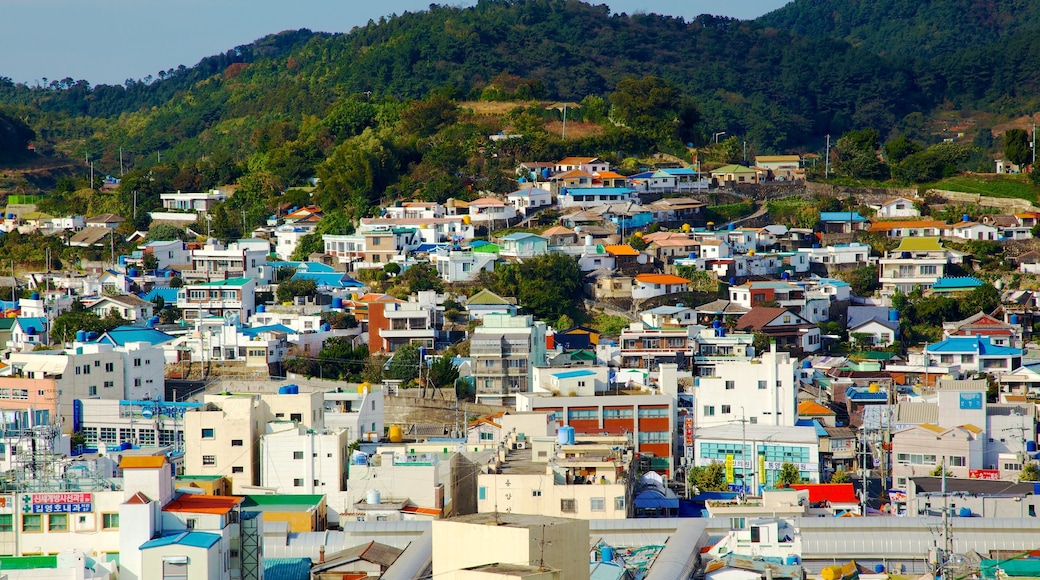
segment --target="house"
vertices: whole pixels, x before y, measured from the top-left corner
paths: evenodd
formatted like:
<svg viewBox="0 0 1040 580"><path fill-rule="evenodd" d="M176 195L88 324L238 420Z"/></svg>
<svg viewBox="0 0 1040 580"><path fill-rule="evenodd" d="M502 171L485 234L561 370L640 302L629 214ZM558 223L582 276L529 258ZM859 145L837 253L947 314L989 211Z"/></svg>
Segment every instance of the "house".
<svg viewBox="0 0 1040 580"><path fill-rule="evenodd" d="M87 227L82 230L77 232L69 238L69 246L88 248L107 246L113 241L109 237L117 235L114 230L106 227Z"/></svg>
<svg viewBox="0 0 1040 580"><path fill-rule="evenodd" d="M759 173L754 169L745 166L734 164L720 167L711 171L711 176L714 181L721 185L746 184L759 183Z"/></svg>
<svg viewBox="0 0 1040 580"><path fill-rule="evenodd" d="M881 233L889 237L897 238L912 237L939 237L949 235L949 225L942 221L931 219L923 219L919 220L877 221L871 223L868 231L872 233Z"/></svg>
<svg viewBox="0 0 1040 580"><path fill-rule="evenodd" d="M776 343L778 349L798 354L815 352L820 349L820 332L819 327L801 316L785 308L757 306L739 318L734 329L741 331L763 333Z"/></svg>
<svg viewBox="0 0 1040 580"><path fill-rule="evenodd" d="M46 345L50 343L49 338L47 319L40 317L17 317L11 329L11 337L6 346L9 350L21 352L31 351L41 345Z"/></svg>
<svg viewBox="0 0 1040 580"><path fill-rule="evenodd" d="M470 320L481 320L487 314L500 314L515 315L517 312L516 299L511 297L507 299L496 294L487 288L484 288L479 291L468 298L465 303L467 313Z"/></svg>
<svg viewBox="0 0 1040 580"><path fill-rule="evenodd" d="M1017 348L1021 348L1023 329L1021 325L1007 323L983 312L980 312L960 321L943 322L943 332L944 338L981 336L988 337L993 345Z"/></svg>
<svg viewBox="0 0 1040 580"><path fill-rule="evenodd" d="M549 246L572 246L578 244L578 234L573 230L565 227L561 225L557 225L549 228L540 234L549 240Z"/></svg>
<svg viewBox="0 0 1040 580"><path fill-rule="evenodd" d="M914 217L920 217L920 212L916 206L917 201L915 200L903 197L897 197L883 202L877 206L872 206L877 212L877 218L882 219Z"/></svg>
<svg viewBox="0 0 1040 580"><path fill-rule="evenodd" d="M645 227L653 223L653 212L635 203L628 202L620 204L612 204L596 207L591 210L601 215L607 220L617 225L617 230L624 238L628 233Z"/></svg>
<svg viewBox="0 0 1040 580"><path fill-rule="evenodd" d="M235 315L240 322L246 322L255 311L255 292L256 280L249 278L231 278L224 280L220 280L182 287L177 292L177 307L182 311L184 320L200 319L204 316L216 316Z"/></svg>
<svg viewBox="0 0 1040 580"><path fill-rule="evenodd" d="M681 197L679 198L663 198L650 203L644 206L653 213L653 221L665 227L680 227L685 224L694 227L703 227L705 223L705 214L706 204L693 198Z"/></svg>
<svg viewBox="0 0 1040 580"><path fill-rule="evenodd" d="M1034 274L1040 273L1040 252L1034 251L1028 251L1012 259L1018 264L1018 270L1023 273Z"/></svg>
<svg viewBox="0 0 1040 580"><path fill-rule="evenodd" d="M588 275L585 290L586 295L597 300L613 298L632 298L632 292L634 285L634 279L630 276L619 273L612 269L605 268L594 271Z"/></svg>
<svg viewBox="0 0 1040 580"><path fill-rule="evenodd" d="M980 240L995 241L1000 239L999 233L996 227L973 221L964 220L950 226L950 235L953 237L968 240Z"/></svg>
<svg viewBox="0 0 1040 580"><path fill-rule="evenodd" d="M512 205L508 205L504 202L500 200L492 198L483 198L470 202L468 207L470 219L474 226L489 226L492 228L496 227L496 222L499 227L506 227L510 221L514 220L517 216L517 211Z"/></svg>
<svg viewBox="0 0 1040 580"><path fill-rule="evenodd" d="M871 346L885 347L890 345L899 338L899 321L898 312L884 307L862 306L850 306L848 310L846 327L851 338L856 339L858 334L859 341Z"/></svg>
<svg viewBox="0 0 1040 580"><path fill-rule="evenodd" d="M506 198L510 205L512 205L517 213L526 216L552 205L552 195L550 191L533 186L529 186L507 194Z"/></svg>
<svg viewBox="0 0 1040 580"><path fill-rule="evenodd" d="M144 300L133 294L125 295L107 295L94 300L85 301L84 305L87 310L96 314L101 318L105 318L109 316L118 316L128 321L135 326L144 326L153 316L154 304Z"/></svg>
<svg viewBox="0 0 1040 580"><path fill-rule="evenodd" d="M182 192L179 190L174 193L161 193L160 198L162 206L165 210L172 211L206 213L216 204L225 201L228 197L227 193L218 189L214 189L207 192Z"/></svg>
<svg viewBox="0 0 1040 580"><path fill-rule="evenodd" d="M148 242L141 247L142 255L152 255L156 260L158 264L158 269L163 269L190 263L190 251L182 240L157 241Z"/></svg>
<svg viewBox="0 0 1040 580"><path fill-rule="evenodd" d="M697 320L696 311L692 308L680 304L673 306L669 306L665 305L640 312L640 319L650 327L655 328L683 326L688 326L697 324Z"/></svg>
<svg viewBox="0 0 1040 580"><path fill-rule="evenodd" d="M594 186L594 177L591 173L578 169L572 170L556 174L551 177L550 181L555 191L559 192L567 188L586 188Z"/></svg>
<svg viewBox="0 0 1040 580"><path fill-rule="evenodd" d="M846 211L842 212L820 212L820 218L818 226L819 231L827 233L851 233L856 231L867 230L870 225L869 221L856 211Z"/></svg>
<svg viewBox="0 0 1040 580"><path fill-rule="evenodd" d="M971 276L965 276L961 277L944 277L937 279L928 292L929 296L938 294L956 297L961 297L986 284L983 281Z"/></svg>
<svg viewBox="0 0 1040 580"><path fill-rule="evenodd" d="M636 300L643 300L659 296L683 292L687 291L690 280L679 276L664 274L639 274L635 276L635 283L632 289L632 298Z"/></svg>
<svg viewBox="0 0 1040 580"><path fill-rule="evenodd" d="M579 170L591 174L595 173L606 172L610 170L609 163L597 157L567 157L555 163L554 170L557 174L575 170Z"/></svg>
<svg viewBox="0 0 1040 580"><path fill-rule="evenodd" d="M777 155L773 156L754 156L754 162L756 167L767 171L767 180L772 181L797 181L804 180L805 176L804 171L801 167L801 158L797 155Z"/></svg>
<svg viewBox="0 0 1040 580"><path fill-rule="evenodd" d="M481 271L493 271L498 258L497 252L486 252L455 250L448 248L442 248L430 254L430 261L436 269L439 277L449 283L462 282L470 282L476 279Z"/></svg>
<svg viewBox="0 0 1040 580"><path fill-rule="evenodd" d="M956 336L925 346L924 353L927 359L937 361L939 365L956 365L961 372L976 373L984 373L995 375L1011 372L1021 366L1023 354L1021 349L995 345L989 337L975 336L966 337Z"/></svg>
<svg viewBox="0 0 1040 580"><path fill-rule="evenodd" d="M529 258L543 255L548 251L549 239L536 234L523 232L517 232L505 236L501 238L501 250L500 255L509 257L520 258Z"/></svg>
<svg viewBox="0 0 1040 580"><path fill-rule="evenodd" d="M86 219L86 227L96 227L105 228L113 230L117 228L126 221L123 217L111 213L107 214L103 214Z"/></svg>
<svg viewBox="0 0 1040 580"><path fill-rule="evenodd" d="M968 479L969 471L983 468L983 432L980 427L970 424L953 427L942 427L934 424L924 423L901 430L892 435L893 481L897 489L905 489L910 477L928 475L942 464L954 478Z"/></svg>
<svg viewBox="0 0 1040 580"><path fill-rule="evenodd" d="M446 216L446 209L442 204L431 202L409 201L411 202L398 202L382 209L382 217L388 219L420 220L438 219Z"/></svg>
<svg viewBox="0 0 1040 580"><path fill-rule="evenodd" d="M625 203L631 201L636 191L626 187L569 187L561 189L557 198L560 208L587 208L618 203Z"/></svg>
<svg viewBox="0 0 1040 580"><path fill-rule="evenodd" d="M944 277L949 263L961 263L964 254L945 249L936 237L923 237L921 238L903 238L899 246L886 256L879 259L879 281L882 286L881 293L885 296L890 296L898 291L907 294L917 287L927 290L939 279Z"/></svg>
<svg viewBox="0 0 1040 580"><path fill-rule="evenodd" d="M593 172L593 185L604 187L626 187L628 184L628 178L614 171Z"/></svg>
<svg viewBox="0 0 1040 580"><path fill-rule="evenodd" d="M810 262L827 265L866 265L870 263L871 257L871 249L869 245L857 242L846 244L840 244L809 248L798 248L798 252L807 255Z"/></svg>
<svg viewBox="0 0 1040 580"><path fill-rule="evenodd" d="M267 256L270 252L270 243L265 239L242 239L225 244L211 237L202 248L193 249L191 253L191 267L182 272L184 280L209 280L242 277L254 278L262 282L268 281L271 276L270 269L266 267Z"/></svg>

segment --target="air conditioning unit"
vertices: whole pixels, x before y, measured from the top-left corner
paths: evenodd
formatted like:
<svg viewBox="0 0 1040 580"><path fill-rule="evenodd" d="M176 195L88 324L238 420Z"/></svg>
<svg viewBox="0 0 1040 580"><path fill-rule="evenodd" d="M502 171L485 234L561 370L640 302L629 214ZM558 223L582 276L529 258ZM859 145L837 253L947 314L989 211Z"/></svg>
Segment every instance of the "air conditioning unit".
<svg viewBox="0 0 1040 580"><path fill-rule="evenodd" d="M526 441L520 441L516 443L515 444L515 448L519 450L521 450L526 449L527 445Z"/></svg>

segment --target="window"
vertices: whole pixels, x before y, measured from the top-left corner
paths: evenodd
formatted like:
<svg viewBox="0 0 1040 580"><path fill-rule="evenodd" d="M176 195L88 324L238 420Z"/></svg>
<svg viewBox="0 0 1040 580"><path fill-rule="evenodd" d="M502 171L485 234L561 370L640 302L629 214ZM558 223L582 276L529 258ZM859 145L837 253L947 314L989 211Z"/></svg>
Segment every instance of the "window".
<svg viewBox="0 0 1040 580"><path fill-rule="evenodd" d="M566 513L576 513L576 505L574 499L561 499L561 512Z"/></svg>
<svg viewBox="0 0 1040 580"><path fill-rule="evenodd" d="M114 381L106 381L103 383L103 387L106 388L110 388L114 387Z"/></svg>
<svg viewBox="0 0 1040 580"><path fill-rule="evenodd" d="M0 514L0 532L9 532L13 531L13 514Z"/></svg>
<svg viewBox="0 0 1040 580"><path fill-rule="evenodd" d="M304 482L303 478L294 478L293 483L294 487L303 487L304 483Z"/></svg>
<svg viewBox="0 0 1040 580"><path fill-rule="evenodd" d="M100 441L107 443L117 443L117 432L116 428L112 427L102 427L100 430Z"/></svg>
<svg viewBox="0 0 1040 580"><path fill-rule="evenodd" d="M291 413L290 416L290 420L298 423L303 421L302 420L302 414L300 413Z"/></svg>
<svg viewBox="0 0 1040 580"><path fill-rule="evenodd" d="M243 440L239 439L233 439L231 442L231 446L234 447L242 447L243 445Z"/></svg>
<svg viewBox="0 0 1040 580"><path fill-rule="evenodd" d="M752 416L748 418L748 422L751 424L757 424L757 418L756 416Z"/></svg>
<svg viewBox="0 0 1040 580"><path fill-rule="evenodd" d="M722 405L721 408L721 414L730 414L731 412L731 405Z"/></svg>
<svg viewBox="0 0 1040 580"><path fill-rule="evenodd" d="M614 510L625 510L625 496L618 496L614 498Z"/></svg>
<svg viewBox="0 0 1040 580"><path fill-rule="evenodd" d="M966 457L962 456L951 456L947 457L949 465L953 467L964 467L967 465L966 461Z"/></svg>
<svg viewBox="0 0 1040 580"><path fill-rule="evenodd" d="M136 367L140 367L141 365L141 360L143 360L139 358L135 358L133 361L133 366Z"/></svg>
<svg viewBox="0 0 1040 580"><path fill-rule="evenodd" d="M715 414L715 407L713 406L705 405L703 408L703 416L714 416Z"/></svg>
<svg viewBox="0 0 1040 580"><path fill-rule="evenodd" d="M480 432L479 437L480 441L494 441L494 432Z"/></svg>
<svg viewBox="0 0 1040 580"><path fill-rule="evenodd" d="M135 378L134 381L134 385L132 386L138 387L142 386L142 379L140 378Z"/></svg>
<svg viewBox="0 0 1040 580"><path fill-rule="evenodd" d="M538 489L534 489L536 490L532 490L532 497L541 497L542 495L542 490Z"/></svg>
<svg viewBox="0 0 1040 580"><path fill-rule="evenodd" d="M760 389L766 389L767 387L767 381L763 380L759 380L757 383L757 388Z"/></svg>
<svg viewBox="0 0 1040 580"><path fill-rule="evenodd" d="M974 359L974 355L961 355L961 363L969 364L973 364L975 362Z"/></svg>
<svg viewBox="0 0 1040 580"><path fill-rule="evenodd" d="M633 410L630 408L605 408L603 411L603 419L631 419L633 416Z"/></svg>
<svg viewBox="0 0 1040 580"><path fill-rule="evenodd" d="M735 381L731 380L726 380L725 383L725 390L734 390L735 388Z"/></svg>
<svg viewBox="0 0 1040 580"><path fill-rule="evenodd" d="M89 386L88 389L88 396L92 397L97 396L97 387L95 386Z"/></svg>
<svg viewBox="0 0 1040 580"><path fill-rule="evenodd" d="M91 369L90 365L83 365L82 367L82 371L84 375L88 375L91 374Z"/></svg>
<svg viewBox="0 0 1040 580"><path fill-rule="evenodd" d="M109 362L105 364L105 372L114 372L114 364L115 363Z"/></svg>
<svg viewBox="0 0 1040 580"><path fill-rule="evenodd" d="M605 498L599 497L591 497L590 500L590 510L594 512L600 512L605 511Z"/></svg>
<svg viewBox="0 0 1040 580"><path fill-rule="evenodd" d="M483 501L487 499L487 487L485 486L480 486L478 489L478 500Z"/></svg>
<svg viewBox="0 0 1040 580"><path fill-rule="evenodd" d="M301 451L294 451L293 454L293 459L296 460L302 460L303 458L303 452Z"/></svg>
<svg viewBox="0 0 1040 580"><path fill-rule="evenodd" d="M201 437L204 439L215 439L215 433L214 429L210 428L203 428L201 431Z"/></svg>
<svg viewBox="0 0 1040 580"><path fill-rule="evenodd" d="M648 408L640 407L638 413L638 417L643 418L658 418L667 417L668 413L668 408Z"/></svg>
<svg viewBox="0 0 1040 580"><path fill-rule="evenodd" d="M186 527L187 529L192 530L196 528L197 521L196 518L187 518L185 524L186 522Z"/></svg>
<svg viewBox="0 0 1040 580"><path fill-rule="evenodd" d="M244 473L244 468L240 466L233 466L231 471L233 474L236 473Z"/></svg>
<svg viewBox="0 0 1040 580"><path fill-rule="evenodd" d="M202 455L202 464L205 466L214 466L216 463L214 455Z"/></svg>
<svg viewBox="0 0 1040 580"><path fill-rule="evenodd" d="M933 275L937 274L937 265L922 265L919 270L921 275Z"/></svg>
<svg viewBox="0 0 1040 580"><path fill-rule="evenodd" d="M42 532L42 514L24 514L22 517L22 532Z"/></svg>
<svg viewBox="0 0 1040 580"><path fill-rule="evenodd" d="M52 513L48 515L48 531L68 531L68 515L63 513L57 514Z"/></svg>

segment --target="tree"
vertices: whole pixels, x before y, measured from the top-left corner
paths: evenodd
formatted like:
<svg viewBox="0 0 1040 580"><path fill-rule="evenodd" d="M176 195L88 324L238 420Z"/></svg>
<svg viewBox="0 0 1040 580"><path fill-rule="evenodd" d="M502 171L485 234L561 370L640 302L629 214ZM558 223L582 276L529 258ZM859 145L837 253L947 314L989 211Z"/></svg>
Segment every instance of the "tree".
<svg viewBox="0 0 1040 580"><path fill-rule="evenodd" d="M952 473L948 469L944 469L942 464L936 466L933 470L931 470L929 474L930 476L939 477L943 476L944 474L948 477L952 477Z"/></svg>
<svg viewBox="0 0 1040 580"><path fill-rule="evenodd" d="M530 313L544 320L558 320L561 315L566 314L575 320L583 320L583 313L580 308L583 276L576 258L560 253L552 253L515 263L509 263L496 267L495 272L482 272L480 280L484 285L500 295L516 297L521 305Z"/></svg>
<svg viewBox="0 0 1040 580"><path fill-rule="evenodd" d="M766 334L760 331L753 331L753 345L756 355L762 353L768 352L771 347L772 339Z"/></svg>
<svg viewBox="0 0 1040 580"><path fill-rule="evenodd" d="M438 273L435 266L429 263L423 262L410 267L402 273L398 275L398 283L406 286L408 294L414 294L421 291L433 290L439 292L443 291L443 282Z"/></svg>
<svg viewBox="0 0 1040 580"><path fill-rule="evenodd" d="M994 310L1000 303L1001 298L999 290L991 284L984 284L973 290L961 300L959 305L961 316L965 318L980 312L988 314Z"/></svg>
<svg viewBox="0 0 1040 580"><path fill-rule="evenodd" d="M459 378L459 371L454 364L451 357L446 354L439 357L435 358L429 367L429 377L433 385L438 388L447 388L455 385L455 381Z"/></svg>
<svg viewBox="0 0 1040 580"><path fill-rule="evenodd" d="M408 344L400 346L396 349L383 374L387 378L395 380L406 381L414 379L418 376L420 360L419 355L419 347Z"/></svg>
<svg viewBox="0 0 1040 580"><path fill-rule="evenodd" d="M798 468L795 464L788 462L784 462L781 466L775 482L776 487L787 487L801 482L801 476Z"/></svg>
<svg viewBox="0 0 1040 580"><path fill-rule="evenodd" d="M845 272L844 277L845 281L849 283L851 291L858 296L865 297L873 295L874 291L880 287L878 280L878 273L876 265L869 265Z"/></svg>
<svg viewBox="0 0 1040 580"><path fill-rule="evenodd" d="M832 474L830 482L833 483L848 483L852 482L850 474L846 471L842 469L838 469Z"/></svg>
<svg viewBox="0 0 1040 580"><path fill-rule="evenodd" d="M297 296L309 297L314 296L317 292L317 286L315 280L287 280L278 284L276 295L279 302L291 302Z"/></svg>
<svg viewBox="0 0 1040 580"><path fill-rule="evenodd" d="M50 334L51 341L55 343L71 342L75 337L77 331L95 332L99 335L125 324L126 320L117 316L110 316L103 318L92 312L84 310L80 303L80 309L75 309L65 312L54 319Z"/></svg>
<svg viewBox="0 0 1040 580"><path fill-rule="evenodd" d="M1032 151L1029 136L1026 130L1014 128L1007 130L1004 134L1004 156L1007 161L1022 168L1032 159Z"/></svg>
<svg viewBox="0 0 1040 580"><path fill-rule="evenodd" d="M142 265L146 271L153 271L159 268L159 261L152 252L149 252L142 255Z"/></svg>
<svg viewBox="0 0 1040 580"><path fill-rule="evenodd" d="M718 491L725 491L729 489L726 479L726 469L724 463L717 461L713 461L708 466L693 467L689 470L688 477L688 481L691 487L695 487L699 492Z"/></svg>
<svg viewBox="0 0 1040 580"><path fill-rule="evenodd" d="M645 134L657 141L676 141L686 143L694 139L696 126L700 119L700 114L692 99L685 97L677 87L668 81L654 76L647 76L642 78L628 77L618 82L615 92L610 94L608 98L613 108L613 116L629 127Z"/></svg>
<svg viewBox="0 0 1040 580"><path fill-rule="evenodd" d="M391 262L383 265L383 271L387 274L391 276L395 276L401 272L401 265L395 262Z"/></svg>
<svg viewBox="0 0 1040 580"><path fill-rule="evenodd" d="M901 134L885 144L884 149L889 163L894 164L899 162L911 155L921 151L921 146L907 138L906 135Z"/></svg>
<svg viewBox="0 0 1040 580"><path fill-rule="evenodd" d="M1034 460L1023 465L1022 470L1019 475L1019 481L1028 482L1035 482L1040 481L1040 465Z"/></svg>
<svg viewBox="0 0 1040 580"><path fill-rule="evenodd" d="M149 228L146 238L149 241L158 241L185 240L187 237L185 230L169 224L160 223L154 225Z"/></svg>

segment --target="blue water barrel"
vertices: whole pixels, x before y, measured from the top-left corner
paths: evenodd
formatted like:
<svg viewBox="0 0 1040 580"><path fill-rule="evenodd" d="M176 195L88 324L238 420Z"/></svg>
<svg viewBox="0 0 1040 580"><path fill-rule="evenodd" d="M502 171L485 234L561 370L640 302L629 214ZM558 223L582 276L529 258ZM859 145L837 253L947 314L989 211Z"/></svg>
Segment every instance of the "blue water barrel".
<svg viewBox="0 0 1040 580"><path fill-rule="evenodd" d="M574 428L568 425L566 425L559 428L557 440L559 445L573 445L575 439L574 432Z"/></svg>
<svg viewBox="0 0 1040 580"><path fill-rule="evenodd" d="M75 337L76 342L82 342L86 341L87 337L87 332L82 330L76 332Z"/></svg>
<svg viewBox="0 0 1040 580"><path fill-rule="evenodd" d="M128 273L130 277L137 277L140 275L140 271L136 268L131 268Z"/></svg>
<svg viewBox="0 0 1040 580"><path fill-rule="evenodd" d="M787 271L785 271L781 273L781 279L785 281L789 280L790 278L790 273Z"/></svg>
<svg viewBox="0 0 1040 580"><path fill-rule="evenodd" d="M799 556L795 555L788 555L785 559L785 565L790 566L795 566L800 564L800 560Z"/></svg>
<svg viewBox="0 0 1040 580"><path fill-rule="evenodd" d="M327 323L326 323L321 326L321 330L324 332L329 332L331 329L331 325Z"/></svg>
<svg viewBox="0 0 1040 580"><path fill-rule="evenodd" d="M265 313L266 311L266 306L262 304L257 306L257 313Z"/></svg>
<svg viewBox="0 0 1040 580"><path fill-rule="evenodd" d="M289 394L288 386L282 386L278 388L277 393L281 395L284 394Z"/></svg>
<svg viewBox="0 0 1040 580"><path fill-rule="evenodd" d="M30 299L33 300L39 300L40 298L40 294L37 292L32 292L30 296Z"/></svg>
<svg viewBox="0 0 1040 580"><path fill-rule="evenodd" d="M965 213L966 214L962 214L962 222L969 222L970 220L970 215Z"/></svg>
<svg viewBox="0 0 1040 580"><path fill-rule="evenodd" d="M812 362L807 359L802 361L802 368L805 369L811 369L812 367Z"/></svg>
<svg viewBox="0 0 1040 580"><path fill-rule="evenodd" d="M601 561L606 562L612 562L614 559L614 549L610 546L601 546Z"/></svg>
<svg viewBox="0 0 1040 580"><path fill-rule="evenodd" d="M712 323L712 328L719 329L722 325L721 321L717 320L714 320Z"/></svg>
<svg viewBox="0 0 1040 580"><path fill-rule="evenodd" d="M1027 442L1026 440L1026 451L1030 453L1036 452L1037 450L1037 444L1036 442L1032 440L1028 440Z"/></svg>
<svg viewBox="0 0 1040 580"><path fill-rule="evenodd" d="M972 512L970 508L966 507L961 507L958 511L958 516L961 517L970 517L972 516Z"/></svg>
<svg viewBox="0 0 1040 580"><path fill-rule="evenodd" d="M878 574L883 574L885 571L885 566L882 564L876 564L874 568L875 573Z"/></svg>
<svg viewBox="0 0 1040 580"><path fill-rule="evenodd" d="M735 224L731 223L730 222L727 226L727 230L730 231L736 230L735 229Z"/></svg>
<svg viewBox="0 0 1040 580"><path fill-rule="evenodd" d="M896 322L894 321L899 321L900 317L900 314L898 310L894 309L890 309L888 315L888 320L891 321Z"/></svg>
<svg viewBox="0 0 1040 580"><path fill-rule="evenodd" d="M28 326L26 330L27 335L32 336L36 335L37 333L37 329L33 326Z"/></svg>
<svg viewBox="0 0 1040 580"><path fill-rule="evenodd" d="M291 395L299 394L299 389L298 385L294 384L291 384L286 386L287 390L287 394L293 394Z"/></svg>
<svg viewBox="0 0 1040 580"><path fill-rule="evenodd" d="M340 297L335 297L332 301L331 307L334 309L342 309L343 307L343 299Z"/></svg>
<svg viewBox="0 0 1040 580"><path fill-rule="evenodd" d="M1015 314L1011 314L1009 318L1009 323L1012 325L1018 325L1019 323L1019 315Z"/></svg>
<svg viewBox="0 0 1040 580"><path fill-rule="evenodd" d="M87 333L86 340L89 341L95 341L98 337L98 333L93 331L91 331Z"/></svg>
<svg viewBox="0 0 1040 580"><path fill-rule="evenodd" d="M173 271L166 271L165 276L167 278L172 278L174 273Z"/></svg>

